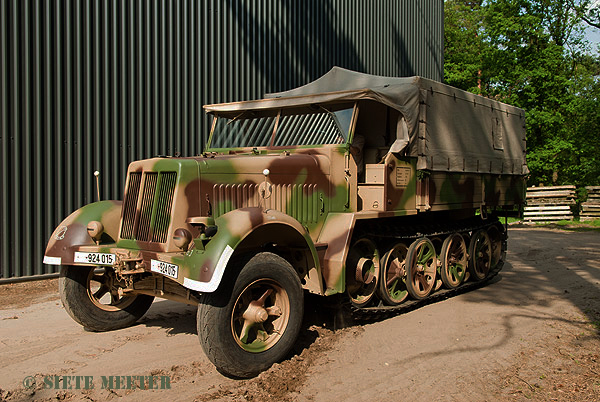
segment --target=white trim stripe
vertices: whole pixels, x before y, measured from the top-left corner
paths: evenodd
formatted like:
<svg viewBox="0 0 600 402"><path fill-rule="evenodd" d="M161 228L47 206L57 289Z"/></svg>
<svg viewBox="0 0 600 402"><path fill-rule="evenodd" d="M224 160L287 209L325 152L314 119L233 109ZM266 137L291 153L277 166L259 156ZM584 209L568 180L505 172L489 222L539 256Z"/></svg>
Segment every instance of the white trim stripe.
<svg viewBox="0 0 600 402"><path fill-rule="evenodd" d="M208 282L202 282L198 281L185 277L184 278L183 286L187 288L201 292L214 292L218 287L220 283L224 273L226 267L229 260L232 255L234 250L231 246L227 245L220 258L215 268L215 270L210 281Z"/></svg>

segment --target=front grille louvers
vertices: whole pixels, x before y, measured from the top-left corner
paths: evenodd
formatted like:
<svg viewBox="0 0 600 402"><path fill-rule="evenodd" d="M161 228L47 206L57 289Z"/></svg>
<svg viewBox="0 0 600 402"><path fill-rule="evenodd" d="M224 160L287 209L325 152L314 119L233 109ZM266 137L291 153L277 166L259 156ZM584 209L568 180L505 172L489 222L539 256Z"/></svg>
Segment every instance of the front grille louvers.
<svg viewBox="0 0 600 402"><path fill-rule="evenodd" d="M129 174L127 189L123 206L123 216L121 232L121 238L128 239L132 239L134 227L137 204L138 200L142 174L138 172L133 172Z"/></svg>
<svg viewBox="0 0 600 402"><path fill-rule="evenodd" d="M123 209L123 220L121 230L121 239L128 239L146 242L166 243L171 216L171 212L177 176L177 172L130 172L128 180L128 184Z"/></svg>

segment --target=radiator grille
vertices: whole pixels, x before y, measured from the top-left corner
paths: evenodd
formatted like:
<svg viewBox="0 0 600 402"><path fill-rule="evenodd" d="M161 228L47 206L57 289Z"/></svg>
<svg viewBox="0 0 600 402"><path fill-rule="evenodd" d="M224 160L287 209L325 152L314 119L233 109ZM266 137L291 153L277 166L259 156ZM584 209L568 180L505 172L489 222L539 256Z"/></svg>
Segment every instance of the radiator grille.
<svg viewBox="0 0 600 402"><path fill-rule="evenodd" d="M125 196L121 234L121 238L147 242L155 242L162 243L166 242L170 222L172 205L177 176L176 172L133 172L129 174L127 192Z"/></svg>
<svg viewBox="0 0 600 402"><path fill-rule="evenodd" d="M313 223L317 222L319 213L319 196L315 184L295 185L289 184L285 185L277 184L271 186L271 196L264 200L259 194L258 186L253 184L216 184L213 188L214 210L215 216L219 216L235 209L247 207L261 207L267 209L272 209L280 211L293 217L303 223Z"/></svg>
<svg viewBox="0 0 600 402"><path fill-rule="evenodd" d="M154 221L152 237L152 241L162 243L166 242L167 238L168 230L171 219L171 211L176 181L176 172L166 172L159 175L160 182L156 208L154 217Z"/></svg>
<svg viewBox="0 0 600 402"><path fill-rule="evenodd" d="M129 176L127 194L126 192L123 208L123 217L121 233L121 238L131 239L133 235L133 231L137 205L142 174L137 172L132 172Z"/></svg>

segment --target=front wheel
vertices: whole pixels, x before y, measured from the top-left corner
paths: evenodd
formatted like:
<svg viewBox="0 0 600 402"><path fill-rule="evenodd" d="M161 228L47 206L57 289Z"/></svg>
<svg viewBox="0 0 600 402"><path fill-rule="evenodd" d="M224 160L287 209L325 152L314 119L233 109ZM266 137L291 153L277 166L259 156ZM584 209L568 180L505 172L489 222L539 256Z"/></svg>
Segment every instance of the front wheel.
<svg viewBox="0 0 600 402"><path fill-rule="evenodd" d="M113 269L108 267L98 268L94 267L62 266L59 281L59 291L63 305L68 314L77 322L87 329L94 331L108 331L123 328L132 325L145 314L152 304L154 297L146 295L124 295L122 289L118 284Z"/></svg>
<svg viewBox="0 0 600 402"><path fill-rule="evenodd" d="M235 280L231 293L226 286L215 293L204 294L198 307L197 320L199 340L206 355L221 373L233 377L246 378L255 376L286 356L296 341L302 321L304 308L302 287L297 273L284 258L264 251L248 261Z"/></svg>

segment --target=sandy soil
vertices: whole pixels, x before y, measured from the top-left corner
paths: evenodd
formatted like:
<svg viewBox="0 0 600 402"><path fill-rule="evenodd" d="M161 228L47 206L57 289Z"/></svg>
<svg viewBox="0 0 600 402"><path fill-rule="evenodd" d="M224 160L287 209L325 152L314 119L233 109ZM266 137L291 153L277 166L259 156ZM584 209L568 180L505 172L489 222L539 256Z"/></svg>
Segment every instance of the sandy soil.
<svg viewBox="0 0 600 402"><path fill-rule="evenodd" d="M351 323L340 329L332 309L321 307L322 299L307 300L307 315L301 337L291 357L252 380L233 380L219 375L203 354L196 336L194 308L163 300L155 302L145 317L135 327L106 333L87 333L66 314L56 294L56 280L0 286L0 401L100 401L121 399L127 401L264 401L373 401L423 400L438 401L600 401L600 232L572 232L530 228L510 230L508 259L501 274L486 287L426 306L409 313L369 324ZM128 389L111 390L101 389L101 376L153 375L170 377L171 389ZM68 390L44 389L44 377L54 375L93 376L94 390ZM32 375L36 385L25 389L22 381Z"/></svg>

